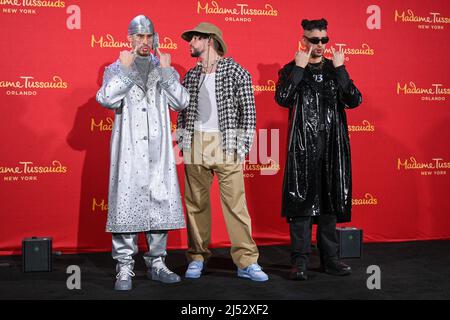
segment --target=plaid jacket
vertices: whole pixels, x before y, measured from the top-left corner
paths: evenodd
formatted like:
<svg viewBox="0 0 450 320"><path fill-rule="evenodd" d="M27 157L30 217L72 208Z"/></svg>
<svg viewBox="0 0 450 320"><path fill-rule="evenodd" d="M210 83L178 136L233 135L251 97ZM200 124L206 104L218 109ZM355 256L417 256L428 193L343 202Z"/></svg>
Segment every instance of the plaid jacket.
<svg viewBox="0 0 450 320"><path fill-rule="evenodd" d="M231 58L225 58L219 60L216 71L216 78L215 82L217 107L218 111L219 128L222 135L222 141L223 149L229 153L237 152L238 157L243 159L249 151L251 147L256 127L256 113L253 88L250 74ZM183 85L188 91L190 95L190 101L189 106L179 113L177 124L177 141L180 149L185 150L190 149L194 130L194 124L198 117L198 98L201 70L201 66L198 65L188 71L183 81Z"/></svg>

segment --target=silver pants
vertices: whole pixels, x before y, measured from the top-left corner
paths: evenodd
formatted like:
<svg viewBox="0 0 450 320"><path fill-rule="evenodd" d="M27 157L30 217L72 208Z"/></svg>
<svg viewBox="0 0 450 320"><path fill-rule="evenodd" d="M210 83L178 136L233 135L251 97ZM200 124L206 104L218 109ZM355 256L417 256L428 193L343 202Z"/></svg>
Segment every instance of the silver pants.
<svg viewBox="0 0 450 320"><path fill-rule="evenodd" d="M135 261L132 257L138 253L138 233L112 233L112 258L117 261L116 269L117 273L122 267L126 266L132 270L133 270ZM168 232L164 230L162 231L149 231L145 233L148 247L148 251L144 255L144 260L147 267L151 268L153 260L159 257L164 258L167 254L166 250L167 246L167 240Z"/></svg>

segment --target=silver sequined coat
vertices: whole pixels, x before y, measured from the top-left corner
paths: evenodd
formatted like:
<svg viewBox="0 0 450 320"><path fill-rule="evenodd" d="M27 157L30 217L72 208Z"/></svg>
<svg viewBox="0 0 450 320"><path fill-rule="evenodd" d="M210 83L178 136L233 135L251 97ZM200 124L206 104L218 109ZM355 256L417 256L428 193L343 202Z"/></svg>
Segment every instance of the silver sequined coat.
<svg viewBox="0 0 450 320"><path fill-rule="evenodd" d="M105 69L103 84L96 97L100 105L115 110L115 118L111 139L111 150L107 232L121 233L177 229L185 227L185 223L174 156L168 105L175 111L182 111L189 103L189 94L179 81L179 74L172 68L161 68L156 58L151 56L152 66L147 83L144 83L134 63L128 71L117 60Z"/></svg>

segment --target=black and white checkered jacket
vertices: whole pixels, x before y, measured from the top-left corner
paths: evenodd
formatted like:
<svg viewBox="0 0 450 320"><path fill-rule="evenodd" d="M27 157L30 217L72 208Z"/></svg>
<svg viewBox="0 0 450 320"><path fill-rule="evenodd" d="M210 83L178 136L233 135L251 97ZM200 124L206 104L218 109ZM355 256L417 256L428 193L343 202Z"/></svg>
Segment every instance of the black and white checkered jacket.
<svg viewBox="0 0 450 320"><path fill-rule="evenodd" d="M256 113L253 88L250 73L231 58L224 58L219 60L216 70L215 88L218 113L219 128L222 135L222 139L223 149L229 153L237 152L238 157L243 159L250 150L256 128ZM177 141L180 149L185 150L190 149L194 130L194 124L198 117L198 98L201 70L201 65L197 66L189 70L185 76L183 84L190 94L190 101L189 106L179 113L177 124Z"/></svg>

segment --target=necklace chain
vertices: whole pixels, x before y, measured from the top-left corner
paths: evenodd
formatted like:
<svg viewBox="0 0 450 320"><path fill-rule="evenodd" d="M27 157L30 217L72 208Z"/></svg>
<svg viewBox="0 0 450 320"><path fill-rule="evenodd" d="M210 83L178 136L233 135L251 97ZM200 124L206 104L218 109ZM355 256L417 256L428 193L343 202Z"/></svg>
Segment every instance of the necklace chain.
<svg viewBox="0 0 450 320"><path fill-rule="evenodd" d="M210 64L205 66L203 63L200 63L200 64L202 71L203 72L207 73L209 68L210 69L212 70L215 65L219 62L220 58L219 56L215 61Z"/></svg>

